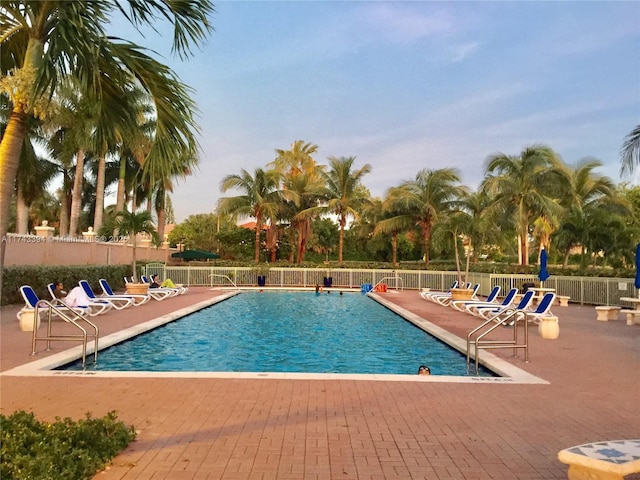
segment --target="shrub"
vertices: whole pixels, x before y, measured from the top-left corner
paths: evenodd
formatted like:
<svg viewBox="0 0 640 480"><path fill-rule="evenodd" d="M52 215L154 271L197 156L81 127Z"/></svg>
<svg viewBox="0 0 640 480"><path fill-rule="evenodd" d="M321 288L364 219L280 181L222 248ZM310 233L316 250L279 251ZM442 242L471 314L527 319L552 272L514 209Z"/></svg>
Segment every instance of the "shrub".
<svg viewBox="0 0 640 480"><path fill-rule="evenodd" d="M131 265L83 265L79 266L67 265L29 265L27 266L15 266L5 267L3 271L3 281L2 296L0 304L21 304L23 300L19 291L19 287L26 284L32 286L40 298L49 299L50 297L46 289L48 282L62 281L68 291L78 284L79 280L83 279L88 281L96 293L100 292L98 280L104 277L114 289L123 284L123 276L131 276Z"/></svg>
<svg viewBox="0 0 640 480"><path fill-rule="evenodd" d="M32 413L18 411L7 417L0 413L0 431L2 432L0 476L3 480L49 479L64 480L79 480L90 479L135 438L135 431L116 419L116 412L111 412L101 419L93 419L88 412L86 418L74 423L70 418L58 419L53 423L39 422Z"/></svg>

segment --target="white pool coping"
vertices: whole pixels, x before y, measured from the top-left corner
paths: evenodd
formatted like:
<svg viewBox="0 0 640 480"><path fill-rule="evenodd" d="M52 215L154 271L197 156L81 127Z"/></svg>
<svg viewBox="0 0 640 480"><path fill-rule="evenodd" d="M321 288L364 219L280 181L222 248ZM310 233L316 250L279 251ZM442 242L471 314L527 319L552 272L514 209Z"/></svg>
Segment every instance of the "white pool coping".
<svg viewBox="0 0 640 480"><path fill-rule="evenodd" d="M209 378L254 379L325 380L362 380L373 381L426 382L492 384L547 384L550 383L527 372L488 352L482 354L481 363L486 367L501 376L495 377L431 375L363 374L311 373L265 372L154 372L132 371L59 371L54 369L80 359L82 354L82 346L77 346L53 355L1 372L0 376L79 377L110 378ZM237 289L220 296L206 300L109 335L100 338L98 344L99 351L217 303L240 293ZM388 301L376 294L368 293L372 298L425 331L466 355L466 341L413 313ZM94 351L92 343L88 343L86 357L88 361Z"/></svg>

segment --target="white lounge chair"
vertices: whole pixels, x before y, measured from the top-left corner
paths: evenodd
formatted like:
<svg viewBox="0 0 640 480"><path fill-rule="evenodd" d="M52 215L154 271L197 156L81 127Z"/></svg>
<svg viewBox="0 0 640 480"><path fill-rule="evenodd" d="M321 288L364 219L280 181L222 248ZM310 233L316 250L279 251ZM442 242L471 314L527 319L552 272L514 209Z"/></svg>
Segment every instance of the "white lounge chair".
<svg viewBox="0 0 640 480"><path fill-rule="evenodd" d="M452 301L448 304L453 308L460 311L466 311L467 307L476 304L495 304L495 300L499 294L501 287L497 285L493 287L490 293L484 301L474 300L460 300Z"/></svg>
<svg viewBox="0 0 640 480"><path fill-rule="evenodd" d="M420 292L421 297L426 300L430 301L434 301L435 297L443 295L450 295L451 289L458 288L459 283L456 279L450 286L449 290L445 291L438 291L440 290L433 291L431 290Z"/></svg>
<svg viewBox="0 0 640 480"><path fill-rule="evenodd" d="M534 292L529 290L524 293L523 297L517 305L513 306L501 307L495 308L479 309L481 316L488 320L491 319L497 322L501 321L501 319L517 311L525 315L525 312L530 306L533 300Z"/></svg>
<svg viewBox="0 0 640 480"><path fill-rule="evenodd" d="M43 312L47 313L49 310L53 316L62 317L72 315L89 316L90 312L90 307L72 307L66 304L61 300L56 298L55 300L49 301L40 299L30 285L24 285L19 288L26 305L17 313L17 318L20 319L20 315L25 311L34 309L38 309L38 316Z"/></svg>
<svg viewBox="0 0 640 480"><path fill-rule="evenodd" d="M165 287L151 287L152 282L150 280L146 275L141 275L141 281L150 285L149 289L154 292L166 292L170 296L176 296L183 293L181 289Z"/></svg>
<svg viewBox="0 0 640 480"><path fill-rule="evenodd" d="M106 312L111 309L112 305L106 302L100 302L92 300L90 296L87 305L76 306L75 308L89 307L88 312L89 316L95 316ZM62 300L67 306L70 303L63 301L66 299L59 299L55 294L55 284L50 282L47 286L47 289L51 297L54 304L55 305L58 300Z"/></svg>
<svg viewBox="0 0 640 480"><path fill-rule="evenodd" d="M501 302L483 302L471 303L465 306L465 311L473 315L477 316L481 316L481 311L485 309L498 309L503 307L507 307L511 306L518 292L518 288L512 288L507 294Z"/></svg>
<svg viewBox="0 0 640 480"><path fill-rule="evenodd" d="M114 303L114 308L121 309L131 305L135 306L139 306L144 304L151 300L151 296L142 294L115 294L105 278L98 280L104 295L101 298L111 299Z"/></svg>
<svg viewBox="0 0 640 480"><path fill-rule="evenodd" d="M447 295L442 295L434 297L434 300L438 303L444 306L448 306L452 300L452 294L450 293ZM477 295L480 285L478 283L473 286L472 291L471 300L466 301L478 301ZM466 289L470 289L470 284L467 284Z"/></svg>
<svg viewBox="0 0 640 480"><path fill-rule="evenodd" d="M551 308L555 300L556 294L553 292L546 292L538 304L535 310L528 310L525 312L527 321L532 321L537 324L545 317L554 316L551 312Z"/></svg>

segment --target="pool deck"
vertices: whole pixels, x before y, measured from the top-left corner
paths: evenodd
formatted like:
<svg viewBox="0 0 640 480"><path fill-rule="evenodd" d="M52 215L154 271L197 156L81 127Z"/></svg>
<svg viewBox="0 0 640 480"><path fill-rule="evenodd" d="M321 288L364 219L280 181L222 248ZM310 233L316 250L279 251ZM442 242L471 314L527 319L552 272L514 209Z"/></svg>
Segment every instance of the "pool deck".
<svg viewBox="0 0 640 480"><path fill-rule="evenodd" d="M492 354L549 383L443 382L436 377L412 377L406 381L386 381L350 378L213 378L95 377L86 375L0 376L0 410L5 416L19 409L33 411L40 420L53 420L57 417L81 418L89 411L95 418L115 409L120 419L135 426L139 437L95 479L229 479L544 479L567 478L567 466L556 460L559 449L595 441L640 438L640 325L627 326L622 314L617 321L599 322L593 306L554 307L553 311L560 319L560 337L552 341L540 338L536 328L531 327L529 363L510 357L511 350L493 350ZM193 288L185 295L95 317L103 337L225 293L204 288ZM76 346L70 342L54 342L52 351L31 356L31 332L20 332L15 315L18 305L0 308L0 369L1 373ZM390 292L380 296L459 337L479 324L479 319L423 300L416 291Z"/></svg>

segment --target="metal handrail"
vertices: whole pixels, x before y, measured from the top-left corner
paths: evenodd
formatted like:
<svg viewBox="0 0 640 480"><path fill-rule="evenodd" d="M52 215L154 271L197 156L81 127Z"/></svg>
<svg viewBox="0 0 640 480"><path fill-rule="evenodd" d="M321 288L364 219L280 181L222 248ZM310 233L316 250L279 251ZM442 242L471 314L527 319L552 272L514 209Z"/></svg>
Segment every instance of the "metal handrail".
<svg viewBox="0 0 640 480"><path fill-rule="evenodd" d="M238 288L236 284L230 277L226 275L215 274L211 274L208 276L213 277L219 277L226 278L236 289Z"/></svg>
<svg viewBox="0 0 640 480"><path fill-rule="evenodd" d="M467 338L467 351L466 356L468 374L470 369L471 345L475 348L475 373L477 376L479 369L479 349L509 348L513 348L513 356L517 358L517 348L524 348L524 361L528 364L528 325L527 314L523 309L511 308L503 311L495 315L468 333ZM513 327L514 336L513 340L484 340L483 342L484 337L499 327L508 325L513 323ZM524 315L524 344L518 344L518 324ZM485 332L481 332L474 341L471 336L493 323ZM508 313L505 317L504 313Z"/></svg>
<svg viewBox="0 0 640 480"><path fill-rule="evenodd" d="M401 277L396 275L397 276L385 277L384 277L380 280L373 286L372 291L375 292L376 287L386 281L391 280L396 280L395 289L398 290L398 284L397 282L399 279L400 283L400 290L404 292L403 280Z"/></svg>
<svg viewBox="0 0 640 480"><path fill-rule="evenodd" d="M39 300L34 309L34 324L32 340L32 355L36 355L36 345L37 341L47 341L47 351L51 349L50 341L82 341L82 367L84 370L86 362L87 341L89 336L94 338L94 363L97 363L99 331L99 327L80 314L72 307L61 300L57 298L55 304L47 300ZM65 321L78 329L83 333L74 335L62 335L64 334L53 335L51 322L54 310L56 315L60 316ZM45 305L48 312L47 319L48 323L47 328L47 335L44 337L38 337L37 319L39 318L39 312L41 305ZM77 322L84 321L93 329L95 333L88 333L86 329ZM63 306L66 310L59 308Z"/></svg>

